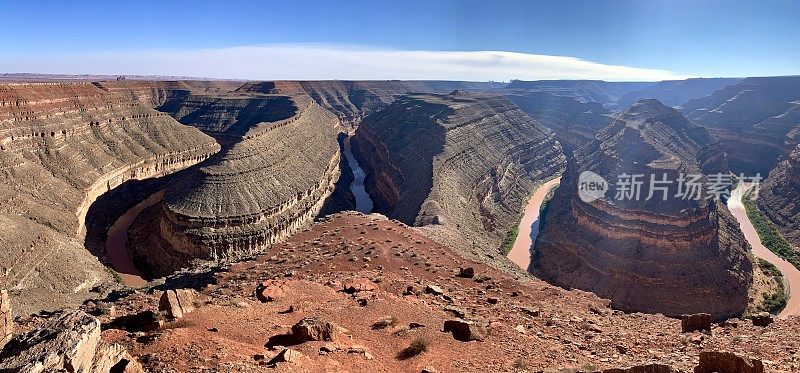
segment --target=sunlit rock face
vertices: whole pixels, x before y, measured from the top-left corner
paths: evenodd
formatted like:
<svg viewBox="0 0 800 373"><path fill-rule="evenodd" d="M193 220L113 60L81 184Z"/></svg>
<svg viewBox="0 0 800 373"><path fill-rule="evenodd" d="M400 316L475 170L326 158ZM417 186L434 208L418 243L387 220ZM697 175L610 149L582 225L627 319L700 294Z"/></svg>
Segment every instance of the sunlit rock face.
<svg viewBox="0 0 800 373"><path fill-rule="evenodd" d="M0 84L0 181L3 185L0 192L0 272L21 312L45 308L50 309L80 300L91 288L111 281L108 271L83 246L86 214L93 201L102 194L128 180L162 176L197 163L218 151L219 147L212 139L196 129L183 126L168 115L156 111L125 94L110 91L90 83Z"/></svg>
<svg viewBox="0 0 800 373"><path fill-rule="evenodd" d="M562 287L587 290L612 300L614 307L628 311L639 311L677 316L685 313L708 312L718 319L740 315L748 305L747 291L752 281L752 265L746 254L745 240L736 223L723 204L714 199L674 197L682 191L679 183L657 183L651 188L650 179L676 181L680 175L709 175L725 171L727 167L725 156L705 129L693 125L677 111L654 100L641 100L616 118L613 124L599 132L594 140L575 152L543 219L542 231L537 240L530 269L534 274ZM578 193L583 171L591 171L609 181L608 190L602 198L594 200ZM618 184L622 175L641 175L641 188L637 197L630 184Z"/></svg>
<svg viewBox="0 0 800 373"><path fill-rule="evenodd" d="M393 80L389 81L283 81L247 83L237 90L241 92L296 95L305 93L319 105L337 115L345 125L357 125L363 117L386 107L390 104L400 95L412 93L447 93L457 90L479 90L502 87L504 83L482 82L445 81L408 81Z"/></svg>
<svg viewBox="0 0 800 373"><path fill-rule="evenodd" d="M183 101L189 107L174 109L181 120L224 138L227 143L219 154L181 176L167 187L163 201L143 212L134 223L130 233L135 258L150 275L157 276L167 274L188 264L191 259L239 258L255 254L311 223L332 191L340 173L337 134L341 129L337 118L305 96L260 96L235 98L226 95L224 99L213 99L206 105L197 105L200 96Z"/></svg>
<svg viewBox="0 0 800 373"><path fill-rule="evenodd" d="M538 183L556 175L563 169L564 156L552 132L539 124L503 97L475 95L460 90L448 95L410 95L400 98L385 109L366 117L356 132L357 153L361 155L359 162L367 173L366 188L375 202L375 211L412 225L421 226L429 233L462 248L476 248L486 253L495 253L506 233L515 224L526 199Z"/></svg>
<svg viewBox="0 0 800 373"><path fill-rule="evenodd" d="M720 139L724 151L728 153L732 172L752 174L759 173L764 177L776 166L780 159L792 151L796 142L786 136L800 125L800 113L798 107L800 103L800 77L748 78L719 90L707 97L688 101L682 104L682 112L693 122L707 128L712 135Z"/></svg>

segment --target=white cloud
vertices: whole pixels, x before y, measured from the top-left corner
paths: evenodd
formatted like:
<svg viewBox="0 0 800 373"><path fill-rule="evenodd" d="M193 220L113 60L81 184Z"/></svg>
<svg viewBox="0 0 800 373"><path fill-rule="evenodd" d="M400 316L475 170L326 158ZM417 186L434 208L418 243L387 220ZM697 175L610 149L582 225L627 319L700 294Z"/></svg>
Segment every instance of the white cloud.
<svg viewBox="0 0 800 373"><path fill-rule="evenodd" d="M346 80L371 79L378 80L391 79L412 80L434 79L438 80L505 81L512 79L532 80L547 79L599 79L613 81L651 81L688 78L688 76L662 70L603 64L572 57L543 55L498 51L418 51L320 45L280 45L232 47L228 48L172 51L152 50L61 55L52 55L6 60L1 68L7 72L29 72L40 73L162 75L261 80L306 80L339 79Z"/></svg>

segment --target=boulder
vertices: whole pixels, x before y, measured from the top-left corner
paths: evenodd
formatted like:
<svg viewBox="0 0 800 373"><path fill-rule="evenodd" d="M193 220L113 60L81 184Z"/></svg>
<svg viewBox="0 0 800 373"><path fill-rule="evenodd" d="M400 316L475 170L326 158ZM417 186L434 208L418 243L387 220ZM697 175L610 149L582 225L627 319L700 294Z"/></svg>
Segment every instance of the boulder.
<svg viewBox="0 0 800 373"><path fill-rule="evenodd" d="M283 362L295 362L304 355L297 351L292 349L286 348L277 354L274 358L270 360L269 364L275 364Z"/></svg>
<svg viewBox="0 0 800 373"><path fill-rule="evenodd" d="M458 276L464 278L470 278L474 277L475 273L474 268L470 267L465 267L467 268L461 268L460 267Z"/></svg>
<svg viewBox="0 0 800 373"><path fill-rule="evenodd" d="M255 291L256 298L263 303L270 302L280 298L284 296L288 293L288 288L285 282L281 281L272 280L268 280L258 284Z"/></svg>
<svg viewBox="0 0 800 373"><path fill-rule="evenodd" d="M110 345L101 343L96 353L93 367L91 373L106 373L110 372L133 373L143 373L145 372L141 365L129 354L125 348L118 344L112 344Z"/></svg>
<svg viewBox="0 0 800 373"><path fill-rule="evenodd" d="M0 290L0 349L12 338L14 325L10 306L10 302L7 290Z"/></svg>
<svg viewBox="0 0 800 373"><path fill-rule="evenodd" d="M19 335L10 341L0 352L0 371L23 372L43 372L56 371L60 369L70 372L91 372L95 356L101 336L100 322L95 318L81 311L64 312L52 319L39 329Z"/></svg>
<svg viewBox="0 0 800 373"><path fill-rule="evenodd" d="M444 312L445 311L451 313L455 316L462 319L466 317L466 312L463 310L454 306L450 305L443 307Z"/></svg>
<svg viewBox="0 0 800 373"><path fill-rule="evenodd" d="M337 327L332 323L316 318L304 318L291 327L291 335L300 343L311 341L334 341L337 333Z"/></svg>
<svg viewBox="0 0 800 373"><path fill-rule="evenodd" d="M753 315L751 319L754 326L766 327L774 322L772 315L767 312L762 312L755 315Z"/></svg>
<svg viewBox="0 0 800 373"><path fill-rule="evenodd" d="M425 289L425 293L429 294L436 295L436 296L444 294L443 290L438 286L433 284L428 284Z"/></svg>
<svg viewBox="0 0 800 373"><path fill-rule="evenodd" d="M175 290L168 290L162 293L159 303L159 311L165 312L168 317L175 318L180 318L191 312L195 309L194 305L197 298L197 292L191 289L177 289Z"/></svg>
<svg viewBox="0 0 800 373"><path fill-rule="evenodd" d="M486 334L486 328L481 323L477 322L462 320L448 320L444 322L443 331L452 333L455 339L463 342L474 341L483 341Z"/></svg>
<svg viewBox="0 0 800 373"><path fill-rule="evenodd" d="M694 368L694 373L764 373L764 368L762 362L756 359L751 359L743 357L731 352L709 351L700 352L700 358L699 365Z"/></svg>
<svg viewBox="0 0 800 373"><path fill-rule="evenodd" d="M681 316L681 325L682 333L692 332L697 331L711 331L711 323L712 319L710 314L704 313L700 313L696 314L685 314Z"/></svg>
<svg viewBox="0 0 800 373"><path fill-rule="evenodd" d="M375 291L379 289L377 285L370 280L366 279L356 279L346 282L343 286L342 291L349 294L352 294L360 292Z"/></svg>

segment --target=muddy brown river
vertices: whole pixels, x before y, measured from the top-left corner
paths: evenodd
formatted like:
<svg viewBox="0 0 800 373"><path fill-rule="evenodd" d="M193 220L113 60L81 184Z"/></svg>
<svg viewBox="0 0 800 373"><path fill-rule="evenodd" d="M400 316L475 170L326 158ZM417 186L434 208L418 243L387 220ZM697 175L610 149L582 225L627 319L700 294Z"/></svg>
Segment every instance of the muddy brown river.
<svg viewBox="0 0 800 373"><path fill-rule="evenodd" d="M106 243L106 251L109 257L111 266L120 276L126 285L137 287L145 285L147 282L140 271L136 268L130 254L128 244L128 229L134 220L142 210L155 204L162 200L164 193L162 190L153 194L149 197L126 211L111 227L108 232Z"/></svg>
<svg viewBox="0 0 800 373"><path fill-rule="evenodd" d="M778 316L780 318L786 318L790 316L800 314L800 295L797 293L800 288L800 270L790 263L784 260L768 249L762 244L757 232L747 216L745 208L742 202L742 196L752 186L746 183L742 183L732 193L728 201L728 208L739 223L747 241L750 243L754 255L771 263L777 267L781 272L786 280L789 298L786 306Z"/></svg>
<svg viewBox="0 0 800 373"><path fill-rule="evenodd" d="M531 250L539 231L539 211L543 201L552 187L558 185L560 181L560 177L551 180L538 187L527 203L519 227L519 231L513 246L507 257L521 268L526 271L530 263L531 257Z"/></svg>

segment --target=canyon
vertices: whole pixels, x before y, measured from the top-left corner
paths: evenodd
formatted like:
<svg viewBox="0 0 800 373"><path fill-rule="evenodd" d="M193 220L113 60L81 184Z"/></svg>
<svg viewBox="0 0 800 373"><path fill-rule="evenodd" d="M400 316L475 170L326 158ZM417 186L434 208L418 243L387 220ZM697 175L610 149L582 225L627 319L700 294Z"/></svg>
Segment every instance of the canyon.
<svg viewBox="0 0 800 373"><path fill-rule="evenodd" d="M681 111L692 121L708 129L711 134L720 139L723 148L729 156L732 172L750 175L758 173L763 177L773 169L780 159L792 151L795 144L787 135L800 124L797 106L800 102L800 77L765 77L763 78L748 78L718 90L708 96L686 101L681 106Z"/></svg>
<svg viewBox="0 0 800 373"><path fill-rule="evenodd" d="M15 369L46 355L50 370L65 369L77 357L56 346L80 340L80 365L99 371L365 371L428 371L640 372L715 371L733 365L778 372L800 371L795 352L800 346L788 336L800 332L794 271L763 246L735 196L726 202L712 199L617 200L619 174L667 175L698 174L769 172L755 204L796 249L799 226L797 171L800 127L796 77L643 82L559 81L466 82L448 81L264 81L119 80L0 83L0 157L4 186L0 202L0 370ZM788 305L777 318L759 312L759 300L781 282L758 258L767 258L788 281ZM605 197L586 202L577 191L584 170L610 181ZM704 320L701 330L687 330L685 320ZM640 194L660 193L644 184ZM674 184L663 193L677 195Z"/></svg>
<svg viewBox="0 0 800 373"><path fill-rule="evenodd" d="M525 114L505 98L455 91L447 95L409 95L398 99L385 109L365 118L354 135L360 162L367 172L366 189L375 202L374 211L410 225L420 226L430 235L442 241L476 255L495 255L506 233L517 223L517 215L536 184L557 175L563 169L564 155L553 133Z"/></svg>
<svg viewBox="0 0 800 373"><path fill-rule="evenodd" d="M83 241L86 233L85 218L90 205L102 194L130 180L158 177L195 164L217 152L219 147L213 140L195 129L183 126L169 116L90 83L17 83L0 85L0 157L3 186L0 199L1 240L0 245L0 270L18 310L36 310L85 299L92 288L111 282L111 275L98 259L84 248Z"/></svg>
<svg viewBox="0 0 800 373"><path fill-rule="evenodd" d="M671 198L680 194L679 184L671 183L658 193L651 183L644 182L635 195L627 199L618 175L643 175L643 181L653 178L675 180L682 174L706 175L727 170L726 160L717 143L703 128L693 125L677 111L653 99L639 101L616 117L614 123L600 131L593 141L576 151L541 223L543 228L537 241L530 269L536 275L560 286L591 291L612 301L614 307L622 310L660 313L670 316L704 312L719 320L742 315L748 303L747 291L752 281L752 263L747 254L749 248L732 216L720 202L712 198ZM607 194L593 200L579 197L579 178L585 172L592 172L608 182Z"/></svg>

